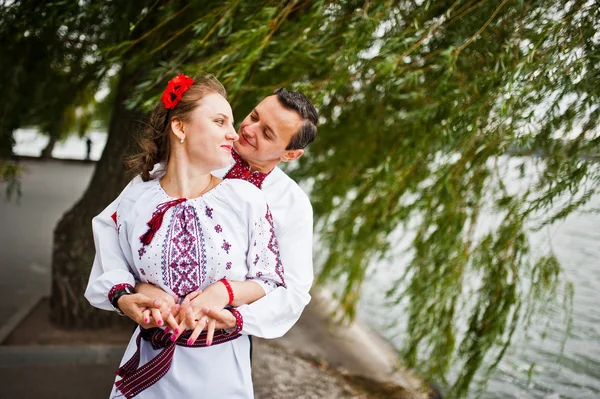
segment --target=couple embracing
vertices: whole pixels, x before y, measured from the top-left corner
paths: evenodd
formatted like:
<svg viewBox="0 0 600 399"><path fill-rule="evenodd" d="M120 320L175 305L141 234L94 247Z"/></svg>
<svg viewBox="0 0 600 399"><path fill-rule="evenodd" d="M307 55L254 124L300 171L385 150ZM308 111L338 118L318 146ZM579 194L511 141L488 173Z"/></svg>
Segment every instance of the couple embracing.
<svg viewBox="0 0 600 399"><path fill-rule="evenodd" d="M85 296L93 306L107 310L114 310L133 319L138 325L123 356L110 398L252 398L251 359L251 336L274 338L282 336L294 325L310 298L309 291L313 279L312 256L312 210L308 197L277 165L298 159L316 136L318 115L314 105L301 93L279 89L261 101L241 123L238 132L234 128L234 118L223 87L214 77L207 75L194 79L181 74L171 80L150 117L149 126L140 141L140 152L131 162L135 177L114 202L92 221L96 253Z"/></svg>

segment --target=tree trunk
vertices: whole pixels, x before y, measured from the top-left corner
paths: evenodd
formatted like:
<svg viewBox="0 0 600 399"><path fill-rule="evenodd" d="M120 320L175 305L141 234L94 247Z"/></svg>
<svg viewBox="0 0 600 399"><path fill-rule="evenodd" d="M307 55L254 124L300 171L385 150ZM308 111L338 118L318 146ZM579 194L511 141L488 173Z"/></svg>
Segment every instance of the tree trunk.
<svg viewBox="0 0 600 399"><path fill-rule="evenodd" d="M47 160L52 158L52 153L56 143L57 143L58 139L55 135L50 135L48 144L47 145L42 151L40 157L42 159L43 159Z"/></svg>
<svg viewBox="0 0 600 399"><path fill-rule="evenodd" d="M95 252L93 237L91 227L91 220L113 201L128 181L123 157L133 148L135 140L135 130L140 128L139 121L144 120L144 115L137 111L132 111L125 108L124 101L135 86L135 78L125 78L122 73L109 128L107 142L101 158L97 165L89 185L82 197L70 210L65 213L55 228L52 263L51 321L63 327L98 327L110 325L120 318L113 312L100 311L92 307L83 296L88 280Z"/></svg>

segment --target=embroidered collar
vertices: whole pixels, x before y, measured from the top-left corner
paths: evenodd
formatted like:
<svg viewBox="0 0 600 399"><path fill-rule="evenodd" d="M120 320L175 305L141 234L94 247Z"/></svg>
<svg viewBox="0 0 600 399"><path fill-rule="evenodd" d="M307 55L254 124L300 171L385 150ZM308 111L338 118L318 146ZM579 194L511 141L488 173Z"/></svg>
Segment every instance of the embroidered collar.
<svg viewBox="0 0 600 399"><path fill-rule="evenodd" d="M260 189L262 188L262 184L265 179L271 172L265 174L261 172L256 171L252 172L249 164L244 161L235 151L232 151L232 155L235 161L235 163L232 167L227 173L224 178L227 179L242 179L247 181L251 183Z"/></svg>

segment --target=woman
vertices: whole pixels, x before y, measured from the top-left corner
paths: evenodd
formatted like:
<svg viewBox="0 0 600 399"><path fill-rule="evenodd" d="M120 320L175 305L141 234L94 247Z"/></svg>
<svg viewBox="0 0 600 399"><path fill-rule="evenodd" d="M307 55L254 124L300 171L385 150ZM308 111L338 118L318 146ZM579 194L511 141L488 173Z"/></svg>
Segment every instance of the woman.
<svg viewBox="0 0 600 399"><path fill-rule="evenodd" d="M220 180L209 172L229 165L233 141L239 139L233 127L233 115L222 86L215 78L205 77L195 81L183 75L177 75L170 83L150 118L150 129L142 142L143 150L136 164L141 173L141 183L136 179L121 193L114 220L118 229L118 242L107 242L105 237L95 234L97 256L103 261L94 263L85 296L91 304L102 309L129 309L136 300L132 290L136 282L150 283L180 298L209 286L222 291L207 306L217 309L249 303L263 296L276 287L285 285L270 213L260 189L242 180ZM141 326L134 332L121 363L111 397L144 398L197 397L200 391L203 398L253 398L250 364L250 345L248 337L239 334L243 321L235 310L231 308L238 321L235 331L217 330L214 334L200 333L209 321L201 316L193 332L176 331L171 336L163 328L145 328L148 320L136 320ZM149 173L157 162L164 164L161 176L154 178ZM228 281L246 281L232 286Z"/></svg>

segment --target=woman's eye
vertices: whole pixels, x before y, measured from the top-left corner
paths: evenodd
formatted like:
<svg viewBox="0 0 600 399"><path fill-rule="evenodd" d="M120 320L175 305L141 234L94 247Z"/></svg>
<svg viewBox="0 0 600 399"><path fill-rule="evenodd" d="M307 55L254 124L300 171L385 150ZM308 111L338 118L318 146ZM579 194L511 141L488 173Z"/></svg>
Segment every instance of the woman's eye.
<svg viewBox="0 0 600 399"><path fill-rule="evenodd" d="M222 119L217 119L216 122L219 126L223 126L224 122L224 120Z"/></svg>

